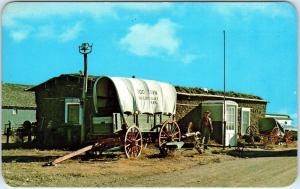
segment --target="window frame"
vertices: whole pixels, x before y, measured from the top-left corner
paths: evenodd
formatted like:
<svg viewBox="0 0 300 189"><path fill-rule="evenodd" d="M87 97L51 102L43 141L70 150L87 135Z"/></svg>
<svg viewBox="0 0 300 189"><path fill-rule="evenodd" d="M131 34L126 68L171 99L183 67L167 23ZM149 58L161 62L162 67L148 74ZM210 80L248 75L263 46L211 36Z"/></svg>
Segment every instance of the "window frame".
<svg viewBox="0 0 300 189"><path fill-rule="evenodd" d="M80 99L78 98L65 98L65 123L68 124L81 125L82 123L82 106L80 102ZM68 116L69 109L69 105L78 105L79 107L79 113L78 117L79 115L78 123L72 123L68 122L68 118L69 114Z"/></svg>

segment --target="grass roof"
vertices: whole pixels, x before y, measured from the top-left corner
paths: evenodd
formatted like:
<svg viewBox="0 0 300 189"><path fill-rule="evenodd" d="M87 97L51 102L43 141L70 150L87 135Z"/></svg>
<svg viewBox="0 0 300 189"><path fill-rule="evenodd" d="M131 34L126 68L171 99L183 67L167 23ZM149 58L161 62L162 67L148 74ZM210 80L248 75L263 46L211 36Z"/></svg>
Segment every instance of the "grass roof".
<svg viewBox="0 0 300 189"><path fill-rule="evenodd" d="M210 89L207 91L202 88L182 87L184 86L175 86L177 92L187 93L194 94L203 94L218 95L222 96L224 95L224 91L222 91L214 90ZM240 92L227 91L229 92L225 92L225 96L231 97L235 97L246 98L253 99L264 100L261 97L249 94L239 93Z"/></svg>
<svg viewBox="0 0 300 189"><path fill-rule="evenodd" d="M2 107L6 106L7 107L13 107L32 108L36 108L35 96L34 92L28 91L26 91L24 90L32 87L32 85L10 84L12 83L2 83Z"/></svg>

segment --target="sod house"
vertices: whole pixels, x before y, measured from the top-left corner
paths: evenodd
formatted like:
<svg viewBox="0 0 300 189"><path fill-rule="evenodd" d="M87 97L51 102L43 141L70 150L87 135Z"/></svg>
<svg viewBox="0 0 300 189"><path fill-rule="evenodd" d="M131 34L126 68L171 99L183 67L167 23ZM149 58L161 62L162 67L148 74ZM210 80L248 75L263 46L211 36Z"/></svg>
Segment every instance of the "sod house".
<svg viewBox="0 0 300 189"><path fill-rule="evenodd" d="M85 121L84 135L86 142L91 136L93 122L98 120L93 120L93 116L96 114L93 99L93 90L95 83L97 77L89 76L87 92L87 103L84 121L82 117L83 112L82 103L82 97L83 75L77 74L64 74L53 78L29 89L29 91L35 91L37 108L36 117L38 124L39 132L38 141L41 146L46 147L52 147L75 146L81 145L80 140L82 123ZM194 124L194 129L198 129L204 111L208 110L212 112L212 116L215 132L213 137L217 142L222 143L220 130L223 119L228 122L227 141L226 145L234 145L236 136L240 134L245 134L247 128L250 124L256 126L259 118L265 116L267 102L259 97L250 95L230 92L225 93L226 99L225 104L223 100L223 93L216 91L210 91L194 88L176 87L177 96L176 113L175 118L184 134L187 130L187 126L190 121ZM226 108L226 118L223 117L222 107L225 105ZM116 100L116 105L119 103Z"/></svg>

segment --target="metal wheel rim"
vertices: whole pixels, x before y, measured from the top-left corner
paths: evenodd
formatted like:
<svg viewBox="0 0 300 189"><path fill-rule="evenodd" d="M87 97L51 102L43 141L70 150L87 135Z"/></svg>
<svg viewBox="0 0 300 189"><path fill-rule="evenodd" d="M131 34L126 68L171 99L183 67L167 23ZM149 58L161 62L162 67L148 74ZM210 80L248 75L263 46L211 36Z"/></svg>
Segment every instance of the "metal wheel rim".
<svg viewBox="0 0 300 189"><path fill-rule="evenodd" d="M124 147L126 155L129 158L137 158L140 156L142 149L142 135L140 130L137 126L133 125L134 126L129 127L127 131L125 136Z"/></svg>

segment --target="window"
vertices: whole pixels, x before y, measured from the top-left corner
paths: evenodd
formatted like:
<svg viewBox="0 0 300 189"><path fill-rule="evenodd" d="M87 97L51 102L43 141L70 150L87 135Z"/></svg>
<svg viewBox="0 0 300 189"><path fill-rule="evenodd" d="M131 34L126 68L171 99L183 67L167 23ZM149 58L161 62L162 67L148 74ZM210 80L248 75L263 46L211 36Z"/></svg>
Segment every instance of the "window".
<svg viewBox="0 0 300 189"><path fill-rule="evenodd" d="M65 123L74 124L80 124L82 123L81 119L82 111L80 104L80 100L76 98L68 98L66 99L65 100Z"/></svg>
<svg viewBox="0 0 300 189"><path fill-rule="evenodd" d="M68 104L68 111L67 122L73 124L79 124L79 113L80 105L78 104Z"/></svg>
<svg viewBox="0 0 300 189"><path fill-rule="evenodd" d="M235 106L232 106L228 105L226 109L227 109L226 115L227 114L226 126L228 130L234 130L235 128L235 119L236 117Z"/></svg>
<svg viewBox="0 0 300 189"><path fill-rule="evenodd" d="M15 107L13 110L12 108L12 114L15 115L19 112L18 111Z"/></svg>
<svg viewBox="0 0 300 189"><path fill-rule="evenodd" d="M247 134L246 133L247 128L250 126L250 115L251 109L249 108L241 108L241 134L243 135Z"/></svg>

